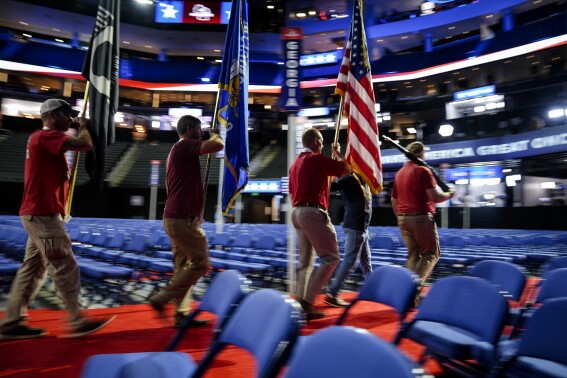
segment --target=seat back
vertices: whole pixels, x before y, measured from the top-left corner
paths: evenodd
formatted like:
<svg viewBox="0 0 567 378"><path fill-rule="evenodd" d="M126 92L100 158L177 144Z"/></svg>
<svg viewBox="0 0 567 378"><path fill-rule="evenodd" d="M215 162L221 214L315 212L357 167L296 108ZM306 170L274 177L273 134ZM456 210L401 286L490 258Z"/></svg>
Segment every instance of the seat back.
<svg viewBox="0 0 567 378"><path fill-rule="evenodd" d="M251 236L247 234L239 234L230 245L231 247L244 248L251 248L253 244L253 241Z"/></svg>
<svg viewBox="0 0 567 378"><path fill-rule="evenodd" d="M256 368L256 377L273 377L286 360L299 332L299 321L300 315L298 305L291 299L272 289L262 289L246 296L228 321L208 353L200 364L195 376L199 376L204 373L215 357L226 345L234 345L250 352L255 358L257 363Z"/></svg>
<svg viewBox="0 0 567 378"><path fill-rule="evenodd" d="M494 344L499 340L509 309L508 301L498 292L494 285L483 279L477 277L453 276L440 279L434 283L427 295L420 303L415 320L424 320L442 323L457 327L476 335L482 340Z"/></svg>
<svg viewBox="0 0 567 378"><path fill-rule="evenodd" d="M526 276L522 269L513 263L495 260L485 260L476 264L470 269L469 274L474 277L479 277L487 280L497 286L501 293L516 301L520 299L526 284Z"/></svg>
<svg viewBox="0 0 567 378"><path fill-rule="evenodd" d="M386 236L377 236L379 237L371 238L369 242L371 248L382 249L393 250L395 249L395 245L394 240L392 237Z"/></svg>
<svg viewBox="0 0 567 378"><path fill-rule="evenodd" d="M251 290L248 284L249 282L242 274L234 270L227 270L217 274L211 282L207 291L196 310L191 314L191 318L187 320L185 324L173 337L168 344L166 351L173 351L177 346L187 331L191 320L203 311L212 313L217 316L214 328L215 338L219 334L227 320L228 320L235 309L242 300Z"/></svg>
<svg viewBox="0 0 567 378"><path fill-rule="evenodd" d="M199 310L214 313L217 317L216 328L222 328L223 323L233 310L241 301L245 295L251 292L248 279L239 272L235 270L227 270L217 274L213 279L199 306Z"/></svg>
<svg viewBox="0 0 567 378"><path fill-rule="evenodd" d="M226 248L230 243L230 237L228 234L224 233L225 234L218 234L212 237L212 241L210 241L208 245L216 247L217 246L221 246L222 249Z"/></svg>
<svg viewBox="0 0 567 378"><path fill-rule="evenodd" d="M264 235L257 240L256 245L256 249L261 250L273 250L276 246L276 241L274 236L270 235Z"/></svg>
<svg viewBox="0 0 567 378"><path fill-rule="evenodd" d="M352 327L332 326L309 336L303 337L301 341L293 351L285 378L321 377L332 378L355 377L359 378L382 377L393 377L406 378L415 377L412 373L412 364L393 346L365 330Z"/></svg>
<svg viewBox="0 0 567 378"><path fill-rule="evenodd" d="M107 239L105 244L104 247L112 249L120 249L124 245L125 239L125 234L120 232L116 233L111 237Z"/></svg>
<svg viewBox="0 0 567 378"><path fill-rule="evenodd" d="M419 283L419 279L413 272L406 268L394 265L386 265L374 270L366 279L358 295L357 300L371 301L381 303L393 307L402 319L411 305L417 293Z"/></svg>
<svg viewBox="0 0 567 378"><path fill-rule="evenodd" d="M537 358L554 361L558 363L567 364L567 298L556 298L549 301L535 311L532 317L529 321L519 344L517 355Z"/></svg>
<svg viewBox="0 0 567 378"><path fill-rule="evenodd" d="M147 242L146 237L145 235L141 234L135 234L129 242L124 248L125 251L137 253L143 253L146 247Z"/></svg>
<svg viewBox="0 0 567 378"><path fill-rule="evenodd" d="M543 280L535 301L537 303L542 303L547 300L555 298L567 297L567 268L558 268L547 272Z"/></svg>
<svg viewBox="0 0 567 378"><path fill-rule="evenodd" d="M541 277L544 277L546 273L555 269L563 268L567 268L567 256L559 256L550 259L544 264L542 268Z"/></svg>

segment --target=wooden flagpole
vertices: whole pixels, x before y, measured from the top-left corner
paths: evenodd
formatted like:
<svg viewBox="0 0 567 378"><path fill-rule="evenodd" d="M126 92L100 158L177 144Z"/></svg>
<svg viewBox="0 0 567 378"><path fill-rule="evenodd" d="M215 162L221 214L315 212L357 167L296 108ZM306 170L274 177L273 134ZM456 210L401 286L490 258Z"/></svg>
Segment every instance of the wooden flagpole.
<svg viewBox="0 0 567 378"><path fill-rule="evenodd" d="M212 157L213 154L208 154L206 163L205 174L203 181L203 193L204 203L206 203L206 199L209 176ZM217 124L217 116L219 109L220 97L222 89L218 89L213 116L211 124L211 129L215 129ZM204 205L201 215L201 219L204 219ZM220 132L220 128L218 131Z"/></svg>
<svg viewBox="0 0 567 378"><path fill-rule="evenodd" d="M70 215L72 206L72 203L77 174L78 169L79 151L75 151L71 170L71 174L66 207L66 215L65 217L66 221L69 221L71 217ZM85 89L83 109L80 117L85 117L86 112L88 103L89 94L90 82L87 81L86 89Z"/></svg>
<svg viewBox="0 0 567 378"><path fill-rule="evenodd" d="M341 98L339 106L338 118L336 124L336 128L334 140L334 144L337 144L338 142L340 130L341 122L342 116L343 118L344 104L344 96L341 96Z"/></svg>

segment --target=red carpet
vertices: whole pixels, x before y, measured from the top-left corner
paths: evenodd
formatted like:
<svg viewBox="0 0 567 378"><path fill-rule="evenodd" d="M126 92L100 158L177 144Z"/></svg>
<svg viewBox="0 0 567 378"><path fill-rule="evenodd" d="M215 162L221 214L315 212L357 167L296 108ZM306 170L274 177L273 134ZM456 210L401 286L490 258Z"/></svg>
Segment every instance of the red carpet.
<svg viewBox="0 0 567 378"><path fill-rule="evenodd" d="M117 314L116 319L104 329L92 335L77 339L61 339L56 337L64 331L64 311L30 310L30 326L47 328L49 335L33 340L9 341L0 341L0 377L30 378L34 377L51 378L66 378L79 376L84 361L91 355L105 353L163 351L174 330L155 318L153 310L146 304L124 306L117 308L90 310L86 312L92 316ZM363 302L354 306L344 324L351 325L367 329L378 336L390 341L399 329L395 313L388 307L373 303ZM253 377L254 361L252 357L238 348L229 348L220 354L207 377ZM211 326L204 328L190 330L178 350L190 353L195 360L202 358L208 347L211 335ZM302 331L302 335L308 335L320 329L334 324L343 310L324 306L320 297L317 306L327 314L325 318L308 323ZM415 360L423 348L409 341L403 341L400 348ZM440 374L440 367L433 361L426 365L427 372L431 374ZM202 319L214 319L213 315L203 314ZM352 298L356 293L345 294L345 299Z"/></svg>

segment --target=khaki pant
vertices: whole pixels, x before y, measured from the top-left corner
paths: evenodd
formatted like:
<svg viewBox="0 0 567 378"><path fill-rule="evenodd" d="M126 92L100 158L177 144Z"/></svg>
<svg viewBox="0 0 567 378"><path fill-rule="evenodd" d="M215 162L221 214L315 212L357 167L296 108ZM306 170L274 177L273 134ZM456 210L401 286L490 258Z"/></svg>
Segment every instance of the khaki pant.
<svg viewBox="0 0 567 378"><path fill-rule="evenodd" d="M296 296L312 304L317 294L321 293L322 287L328 283L340 259L338 244L335 229L327 213L317 208L305 207L299 207L293 209L292 216L292 221L298 236L299 264L298 271ZM320 257L320 265L313 276L312 273L316 255Z"/></svg>
<svg viewBox="0 0 567 378"><path fill-rule="evenodd" d="M190 310L191 288L209 269L208 241L205 232L200 226L198 219L192 217L185 219L163 218L164 229L170 238L172 247L173 255L174 273L167 287L162 290L152 297L152 301L163 304L174 301L177 313L186 313Z"/></svg>
<svg viewBox="0 0 567 378"><path fill-rule="evenodd" d="M21 265L12 284L6 310L5 317L0 328L5 331L16 327L27 317L27 308L34 298L42 284L47 271L56 287L59 296L64 303L69 314L69 320L72 326L78 326L82 319L81 315L80 294L80 272L71 247L71 241L64 227L64 222L59 214L48 216L36 216L24 215L20 217L28 236L24 260Z"/></svg>
<svg viewBox="0 0 567 378"><path fill-rule="evenodd" d="M416 273L421 279L422 286L424 284L433 270L441 254L437 229L434 218L432 214L425 214L423 215L399 215L397 218L403 241L408 251L407 261L406 264L408 268Z"/></svg>

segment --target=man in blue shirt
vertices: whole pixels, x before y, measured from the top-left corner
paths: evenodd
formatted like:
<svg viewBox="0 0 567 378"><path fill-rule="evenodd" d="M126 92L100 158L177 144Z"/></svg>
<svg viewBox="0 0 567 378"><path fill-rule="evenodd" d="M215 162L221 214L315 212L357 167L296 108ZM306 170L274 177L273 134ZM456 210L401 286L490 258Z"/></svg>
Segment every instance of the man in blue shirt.
<svg viewBox="0 0 567 378"><path fill-rule="evenodd" d="M335 272L333 277L327 288L327 294L323 302L332 307L345 307L350 304L338 296L341 285L353 267L359 254L361 269L365 277L373 270L370 261L370 254L368 228L370 222L372 209L372 196L369 188L365 181L357 173L353 172L350 175L344 176L335 181L340 190L345 206L345 214L343 224L343 228L345 236L345 251L344 258Z"/></svg>

